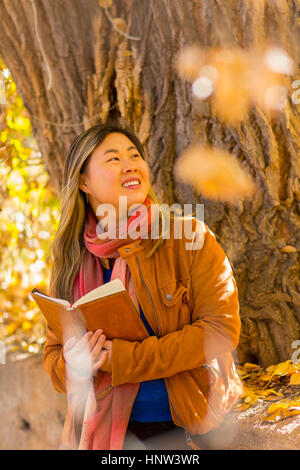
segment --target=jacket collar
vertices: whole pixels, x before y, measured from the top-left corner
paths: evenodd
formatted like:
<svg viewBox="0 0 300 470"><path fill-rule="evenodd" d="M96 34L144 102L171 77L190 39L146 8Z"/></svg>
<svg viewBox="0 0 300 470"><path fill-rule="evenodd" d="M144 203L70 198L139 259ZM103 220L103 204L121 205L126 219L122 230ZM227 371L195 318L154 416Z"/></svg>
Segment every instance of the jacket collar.
<svg viewBox="0 0 300 470"><path fill-rule="evenodd" d="M148 246L149 240L147 239L140 240L139 238L139 240L135 240L117 249L117 250L122 258L125 259L134 255L138 252L144 251L144 250L147 244ZM101 263L104 268L109 269L111 268L112 262L112 258L100 258Z"/></svg>

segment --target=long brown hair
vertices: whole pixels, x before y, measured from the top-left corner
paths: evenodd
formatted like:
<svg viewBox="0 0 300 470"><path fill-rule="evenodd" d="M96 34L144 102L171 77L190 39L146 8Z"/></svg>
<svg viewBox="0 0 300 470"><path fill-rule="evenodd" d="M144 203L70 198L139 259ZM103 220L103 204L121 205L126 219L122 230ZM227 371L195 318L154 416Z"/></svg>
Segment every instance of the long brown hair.
<svg viewBox="0 0 300 470"><path fill-rule="evenodd" d="M102 142L107 135L113 132L124 133L132 142L145 160L145 151L139 139L130 128L115 121L98 124L88 129L75 138L69 149L64 168L62 188L60 194L61 205L59 226L53 241L48 251L48 256L53 252L53 262L49 287L49 295L73 302L73 286L76 275L79 270L85 246L83 237L85 218L87 207L86 195L79 187L80 174L84 172L94 149ZM145 257L150 257L154 252L164 241L163 234L166 222L162 211L160 211L160 232L159 237ZM160 203L152 187L150 185L149 195L153 202L160 206Z"/></svg>

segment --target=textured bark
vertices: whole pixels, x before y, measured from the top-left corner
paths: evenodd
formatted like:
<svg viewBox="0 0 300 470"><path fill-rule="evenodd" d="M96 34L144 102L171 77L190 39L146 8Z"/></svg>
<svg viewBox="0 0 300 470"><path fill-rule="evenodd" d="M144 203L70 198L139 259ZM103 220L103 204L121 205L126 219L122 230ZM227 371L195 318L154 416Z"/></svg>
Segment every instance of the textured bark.
<svg viewBox="0 0 300 470"><path fill-rule="evenodd" d="M205 221L215 233L233 267L239 290L242 322L242 334L238 351L240 360L258 361L264 366L291 358L293 340L300 338L300 289L298 253L282 253L279 249L288 244L300 249L299 232L300 194L298 152L299 148L299 106L292 103L290 95L286 111L277 118L270 118L259 108L252 106L247 120L236 126L224 126L212 115L209 101L199 102L193 98L190 84L179 77L174 68L175 53L184 45L196 44L208 46L232 45L247 48L265 41L282 47L299 65L299 27L296 22L300 1L292 0L115 0L109 10L111 17L123 17L127 25L126 33L141 40L128 39L115 30L97 0L0 0L1 19L0 28L0 52L11 71L31 117L34 131L55 189L60 190L63 165L68 147L77 134L109 116L120 116L130 122L147 150L152 173L152 183L160 198L169 203L205 203ZM195 193L190 186L176 182L173 175L174 162L185 148L196 139L234 152L256 181L259 189L251 201L246 201L238 207L209 200ZM298 68L291 81L299 78Z"/></svg>

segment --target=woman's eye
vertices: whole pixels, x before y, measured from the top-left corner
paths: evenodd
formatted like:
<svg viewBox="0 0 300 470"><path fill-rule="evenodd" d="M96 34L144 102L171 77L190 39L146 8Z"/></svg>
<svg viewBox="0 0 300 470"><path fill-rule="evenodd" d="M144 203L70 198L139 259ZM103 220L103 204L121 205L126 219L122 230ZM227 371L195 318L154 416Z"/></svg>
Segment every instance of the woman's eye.
<svg viewBox="0 0 300 470"><path fill-rule="evenodd" d="M112 158L108 160L108 162L114 160L112 159L117 159L115 158L119 159L119 157L112 157ZM135 154L131 156L136 157L138 157L139 159L140 155L139 154Z"/></svg>

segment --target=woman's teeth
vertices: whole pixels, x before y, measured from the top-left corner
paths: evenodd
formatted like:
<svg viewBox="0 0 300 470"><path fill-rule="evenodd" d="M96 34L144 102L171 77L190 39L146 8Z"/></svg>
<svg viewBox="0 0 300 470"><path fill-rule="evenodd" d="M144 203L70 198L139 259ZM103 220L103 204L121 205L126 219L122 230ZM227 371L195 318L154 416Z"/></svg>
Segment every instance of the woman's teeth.
<svg viewBox="0 0 300 470"><path fill-rule="evenodd" d="M134 181L134 182L125 183L124 182L123 187L127 188L125 187L131 186L138 185L141 183L138 181Z"/></svg>

